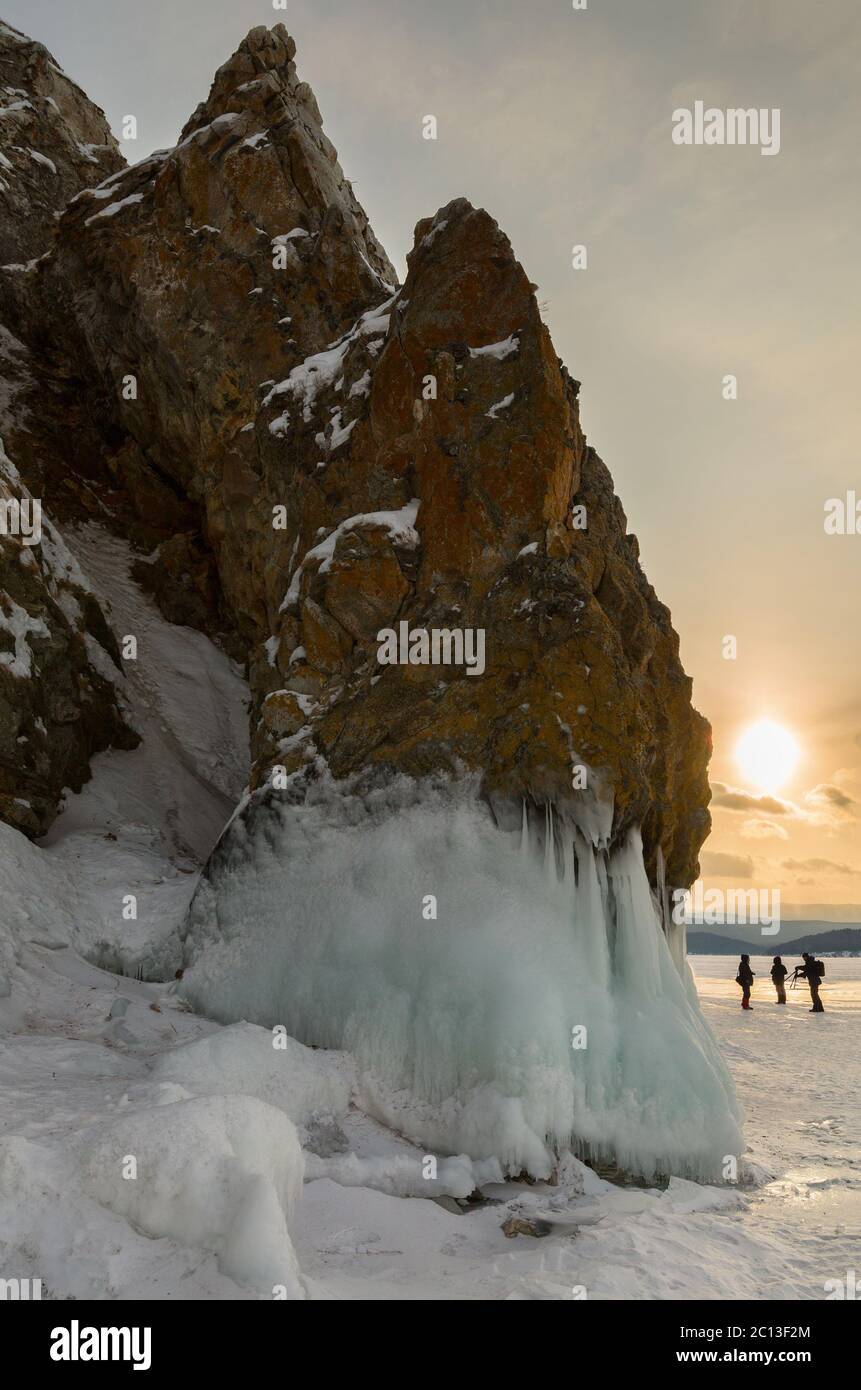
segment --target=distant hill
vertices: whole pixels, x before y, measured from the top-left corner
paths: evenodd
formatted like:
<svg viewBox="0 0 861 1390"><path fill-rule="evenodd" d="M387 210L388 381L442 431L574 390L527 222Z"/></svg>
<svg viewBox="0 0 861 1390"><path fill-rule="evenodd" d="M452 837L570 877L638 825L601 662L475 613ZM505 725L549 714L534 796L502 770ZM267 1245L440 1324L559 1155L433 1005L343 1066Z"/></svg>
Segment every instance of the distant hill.
<svg viewBox="0 0 861 1390"><path fill-rule="evenodd" d="M799 955L806 950L820 956L842 952L861 953L861 927L837 928L796 937L788 941L758 935L747 940L723 936L716 932L689 928L687 939L688 954L723 954L732 955L744 953L767 955ZM783 925L804 926L803 922Z"/></svg>
<svg viewBox="0 0 861 1390"><path fill-rule="evenodd" d="M697 954L712 955L721 954L734 955L746 952L753 953L754 947L751 942L728 938L711 931L695 929L689 929L687 936L687 948L688 954ZM765 942L765 937L760 939Z"/></svg>
<svg viewBox="0 0 861 1390"><path fill-rule="evenodd" d="M688 927L688 940L697 935L713 937L717 940L727 942L727 948L733 949L743 941L742 950L760 952L768 947L773 939L779 943L778 948L788 949L786 943L796 943L804 938L821 936L848 929L861 930L861 921L836 921L820 919L806 919L783 917L781 923L781 928L777 938L763 937L759 924L750 926L732 923L693 925ZM723 953L723 948L715 946L715 952Z"/></svg>
<svg viewBox="0 0 861 1390"><path fill-rule="evenodd" d="M794 939L783 946L782 950L788 953L799 953L804 950L812 951L819 955L847 952L861 952L861 928L851 927L837 929Z"/></svg>

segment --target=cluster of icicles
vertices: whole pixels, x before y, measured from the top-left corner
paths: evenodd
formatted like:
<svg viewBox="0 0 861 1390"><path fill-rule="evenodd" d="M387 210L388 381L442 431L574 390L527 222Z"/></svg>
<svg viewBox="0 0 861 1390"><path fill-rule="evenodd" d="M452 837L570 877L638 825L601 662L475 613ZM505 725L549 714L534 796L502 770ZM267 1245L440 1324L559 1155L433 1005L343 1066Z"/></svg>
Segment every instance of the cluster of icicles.
<svg viewBox="0 0 861 1390"><path fill-rule="evenodd" d="M192 904L185 934L185 992L196 1007L223 1021L246 1019L286 1030L306 1044L348 1050L358 1059L361 1105L432 1152L497 1158L505 1170L547 1177L566 1148L644 1175L670 1171L695 1177L719 1177L726 1154L739 1154L741 1144L731 1081L700 1013L684 953L683 927L668 942L660 902L647 880L638 833L610 854L591 826L584 830L548 808L523 810L519 831L501 831L480 800L405 781L396 796L319 795L296 806L270 798L235 820Z"/></svg>

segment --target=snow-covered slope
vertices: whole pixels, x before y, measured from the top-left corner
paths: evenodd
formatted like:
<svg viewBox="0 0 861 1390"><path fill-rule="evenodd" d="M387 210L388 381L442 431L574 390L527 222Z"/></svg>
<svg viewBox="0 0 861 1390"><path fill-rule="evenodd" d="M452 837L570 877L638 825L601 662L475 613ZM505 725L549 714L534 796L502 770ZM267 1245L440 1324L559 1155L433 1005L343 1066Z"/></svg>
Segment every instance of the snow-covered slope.
<svg viewBox="0 0 861 1390"><path fill-rule="evenodd" d="M0 824L0 886L7 953L14 942L68 943L91 958L134 974L160 938L174 930L187 908L200 866L221 832L244 785L248 767L246 688L236 667L203 634L167 623L130 577L131 553L125 544L93 526L71 536L88 584L97 594L118 638L136 637L137 659L125 661L125 680L92 649L104 675L115 683L129 723L142 737L134 751L107 751L93 759L93 778L78 795L67 793L61 813L38 849L9 826Z"/></svg>

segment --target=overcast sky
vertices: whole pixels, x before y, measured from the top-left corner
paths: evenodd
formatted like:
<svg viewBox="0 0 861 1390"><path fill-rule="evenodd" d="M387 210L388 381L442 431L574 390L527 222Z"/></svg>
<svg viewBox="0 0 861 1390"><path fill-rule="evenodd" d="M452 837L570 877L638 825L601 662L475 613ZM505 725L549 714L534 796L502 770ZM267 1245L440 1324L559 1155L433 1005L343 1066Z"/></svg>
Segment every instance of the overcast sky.
<svg viewBox="0 0 861 1390"><path fill-rule="evenodd" d="M861 904L861 679L861 535L825 536L825 499L861 491L858 386L861 16L859 0L589 0L586 12L560 0L290 0L286 13L261 0L0 0L2 17L42 41L119 128L124 114L138 116L139 140L122 146L130 162L175 141L183 122L208 90L213 73L253 25L284 21L298 43L297 66L315 90L330 138L389 255L402 270L415 223L461 193L489 210L507 233L538 291L558 352L580 381L584 428L613 474L649 578L672 611L698 705L715 726L714 779L750 791L732 756L737 733L762 714L790 726L804 750L796 775L780 793L792 805L777 813L717 806L709 850L734 857L711 865L806 904ZM672 112L701 100L708 106L781 109L781 151L767 158L756 147L678 146L672 141ZM570 268L574 243L588 246L588 271ZM422 116L438 119L438 141L421 139ZM737 375L739 400L723 399L723 377ZM727 633L738 638L738 660L721 656Z"/></svg>

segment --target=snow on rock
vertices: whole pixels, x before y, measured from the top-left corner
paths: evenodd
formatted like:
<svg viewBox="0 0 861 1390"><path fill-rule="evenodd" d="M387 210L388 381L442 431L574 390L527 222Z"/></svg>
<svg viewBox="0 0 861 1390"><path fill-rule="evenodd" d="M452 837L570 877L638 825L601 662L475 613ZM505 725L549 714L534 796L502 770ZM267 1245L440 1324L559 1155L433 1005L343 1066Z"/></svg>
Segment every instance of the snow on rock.
<svg viewBox="0 0 861 1390"><path fill-rule="evenodd" d="M286 438L289 431L290 416L286 410L282 414L274 418L269 423L268 428L270 434L277 438Z"/></svg>
<svg viewBox="0 0 861 1390"><path fill-rule="evenodd" d="M448 225L447 219L437 217L433 222L430 229L425 235L421 244L427 248L433 242L437 235L441 233Z"/></svg>
<svg viewBox="0 0 861 1390"><path fill-rule="evenodd" d="M247 688L233 663L201 633L168 623L130 577L132 554L126 544L92 526L68 535L94 589L118 632L136 633L148 661L129 662L122 697L127 716L143 740L137 748L106 751L92 759L93 778L76 795L67 790L63 808L36 850L16 832L0 825L0 886L7 924L18 944L43 937L70 944L90 957L133 971L160 936L172 932L188 905L197 870L222 831L243 788L248 771ZM125 920L122 903L129 892L136 897L136 919ZM52 552L57 569L78 563L58 548ZM60 912L50 910L52 901L63 905Z"/></svg>
<svg viewBox="0 0 861 1390"><path fill-rule="evenodd" d="M0 168L15 176L0 179L3 213L0 223L0 264L26 263L46 250L54 239L56 214L86 185L99 181L122 161L103 112L53 62L43 45L2 25L0 29L0 68L6 85L0 89Z"/></svg>
<svg viewBox="0 0 861 1390"><path fill-rule="evenodd" d="M362 397L366 396L370 393L371 375L369 369L356 381L352 384L348 393L349 398Z"/></svg>
<svg viewBox="0 0 861 1390"><path fill-rule="evenodd" d="M470 347L469 352L472 358L487 357L502 361L519 350L519 335L515 333L503 340L476 348Z"/></svg>
<svg viewBox="0 0 861 1390"><path fill-rule="evenodd" d="M429 1176L412 1152L359 1157L356 1153L336 1154L322 1157L312 1153L306 1156L306 1177L308 1181L326 1178L346 1187L365 1188L403 1198L408 1197L434 1198L442 1195L465 1198L487 1184L502 1181L503 1175L496 1159L474 1162L465 1154L451 1156L438 1161L435 1178Z"/></svg>
<svg viewBox="0 0 861 1390"><path fill-rule="evenodd" d="M45 832L54 817L57 799L65 785L80 786L87 775L90 756L108 745L133 746L136 737L123 719L119 651L90 585L62 536L43 512L40 499L33 499L0 440L0 817L33 836ZM24 427L23 439L29 434L30 412L18 405L18 394L27 376L21 360L6 350L14 341L10 335L0 345L0 365L12 365L8 390L0 390L0 426Z"/></svg>
<svg viewBox="0 0 861 1390"><path fill-rule="evenodd" d="M264 409L278 396L286 393L302 404L303 420L311 422L317 395L334 384L341 374L344 361L351 346L359 339L388 331L389 316L387 312L396 297L391 295L383 304L364 313L349 332L325 350L314 354L292 369L288 378L272 386L260 404Z"/></svg>
<svg viewBox="0 0 861 1390"><path fill-rule="evenodd" d="M53 174L57 175L57 168L53 161L42 153L31 148L28 148L27 152L35 162L47 167Z"/></svg>
<svg viewBox="0 0 861 1390"><path fill-rule="evenodd" d="M0 593L0 629L10 636L14 644L13 651L0 651L0 663L10 674L19 678L29 679L33 673L33 655L30 645L30 639L35 636L47 639L50 635L48 627L41 619L32 617L24 608L17 604L6 593Z"/></svg>
<svg viewBox="0 0 861 1390"><path fill-rule="evenodd" d="M514 402L514 392L508 394L498 402L491 406L488 412L486 412L488 418L492 419L496 419L500 411L507 409Z"/></svg>
<svg viewBox="0 0 861 1390"><path fill-rule="evenodd" d="M290 241L308 237L310 234L307 230L301 227L295 227L290 232L277 235L272 239L272 246L275 247L285 245Z"/></svg>
<svg viewBox="0 0 861 1390"><path fill-rule="evenodd" d="M420 539L415 526L420 504L418 499L413 499L401 509L360 514L344 520L323 540L307 552L293 574L282 604L283 611L298 599L303 571L311 563L320 561L320 573L326 573L331 564L337 543L341 536L366 526L381 526L386 528L393 544L412 549L419 547Z"/></svg>
<svg viewBox="0 0 861 1390"><path fill-rule="evenodd" d="M332 418L330 426L331 431L327 443L328 452L332 453L347 441L353 429L358 422L357 417L343 425L340 411L336 411Z"/></svg>
<svg viewBox="0 0 861 1390"><path fill-rule="evenodd" d="M100 219L107 219L113 217L124 208L138 204L143 201L143 194L135 193L128 196L103 208L85 220L88 226Z"/></svg>

